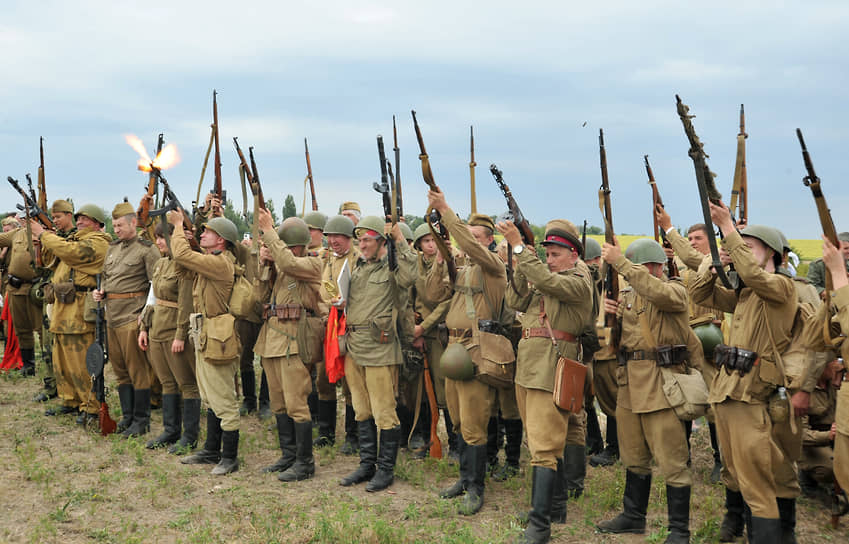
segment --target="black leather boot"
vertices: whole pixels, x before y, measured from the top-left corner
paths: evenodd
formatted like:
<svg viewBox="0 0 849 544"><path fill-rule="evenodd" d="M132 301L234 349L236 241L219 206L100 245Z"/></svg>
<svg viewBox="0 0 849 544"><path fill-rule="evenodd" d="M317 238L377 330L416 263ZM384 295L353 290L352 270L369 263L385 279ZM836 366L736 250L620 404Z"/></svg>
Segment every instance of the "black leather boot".
<svg viewBox="0 0 849 544"><path fill-rule="evenodd" d="M523 425L521 419L503 419L506 439L505 446L505 462L492 476L493 480L500 481L504 481L518 474L519 470L519 462L523 432Z"/></svg>
<svg viewBox="0 0 849 544"><path fill-rule="evenodd" d="M307 398L307 402L310 413L311 421L313 426L317 426L319 422L318 405L319 401L318 396L313 384L313 391L309 394Z"/></svg>
<svg viewBox="0 0 849 544"><path fill-rule="evenodd" d="M163 431L160 435L146 444L147 449L154 449L173 444L179 440L181 432L181 419L180 402L181 398L179 394L164 394L162 399Z"/></svg>
<svg viewBox="0 0 849 544"><path fill-rule="evenodd" d="M709 429L710 440L713 452L714 464L710 477L710 482L716 484L721 480L722 463L716 432L716 423L708 423Z"/></svg>
<svg viewBox="0 0 849 544"><path fill-rule="evenodd" d="M261 422L272 418L272 412L270 406L268 383L265 371L263 369L261 376L258 403L258 416Z"/></svg>
<svg viewBox="0 0 849 544"><path fill-rule="evenodd" d="M247 415L256 412L257 408L256 385L256 380L255 371L253 369L241 372L241 379L242 385L243 401L240 407L240 415Z"/></svg>
<svg viewBox="0 0 849 544"><path fill-rule="evenodd" d="M619 458L619 453L616 418L608 416L607 421L606 438L607 444L602 452L590 457L589 462L590 466L609 466L614 464Z"/></svg>
<svg viewBox="0 0 849 544"><path fill-rule="evenodd" d="M221 458L222 435L221 424L221 420L214 413L212 409L207 409L207 434L205 443L203 449L181 459L181 464L217 464Z"/></svg>
<svg viewBox="0 0 849 544"><path fill-rule="evenodd" d="M438 495L442 498L453 498L461 495L465 493L468 481L470 471L470 467L466 453L467 446L461 435L457 435L457 445L455 449L458 455L459 461L459 477L457 481L449 487L442 490Z"/></svg>
<svg viewBox="0 0 849 544"><path fill-rule="evenodd" d="M733 491L727 488L725 491L726 499L725 503L726 511L720 526L719 537L719 542L733 542L739 537L743 535L744 523L744 502L742 494L738 491Z"/></svg>
<svg viewBox="0 0 849 544"><path fill-rule="evenodd" d="M565 463L564 458L558 458L555 483L552 495L552 506L550 516L552 523L565 524L567 519L567 502L568 498L567 479Z"/></svg>
<svg viewBox="0 0 849 544"><path fill-rule="evenodd" d="M532 491L531 508L529 515L528 524L522 536L520 542L528 544L543 544L549 542L551 530L551 521L552 497L556 483L557 475L555 469L532 466Z"/></svg>
<svg viewBox="0 0 849 544"><path fill-rule="evenodd" d="M304 422L298 423L293 422L296 444L296 458L294 463L287 469L278 475L278 480L286 482L295 481L300 481L312 478L315 472L315 466L313 454L312 429L312 420Z"/></svg>
<svg viewBox="0 0 849 544"><path fill-rule="evenodd" d="M401 438L401 426L396 426L394 428L380 431L378 456L377 457L377 470L366 486L366 492L376 492L387 488L394 482L394 469Z"/></svg>
<svg viewBox="0 0 849 544"><path fill-rule="evenodd" d="M751 517L751 529L749 539L749 544L772 544L783 543L781 521L780 519L771 519L755 517Z"/></svg>
<svg viewBox="0 0 849 544"><path fill-rule="evenodd" d="M572 498L578 498L582 495L584 488L584 482L586 474L586 450L585 446L579 445L566 445L564 451L564 466L566 486L568 496Z"/></svg>
<svg viewBox="0 0 849 544"><path fill-rule="evenodd" d="M448 438L448 460L459 463L460 459L460 442L462 439L454 430L453 423L449 412L447 408L443 408L442 410L445 422L446 431Z"/></svg>
<svg viewBox="0 0 849 544"><path fill-rule="evenodd" d="M261 469L263 473L282 472L290 468L295 462L297 450L296 442L295 425L294 420L286 414L275 414L278 437L278 441L282 454L280 458L274 463ZM310 441L312 439L310 434Z"/></svg>
<svg viewBox="0 0 849 544"><path fill-rule="evenodd" d="M216 475L225 475L237 471L239 467L238 456L239 429L232 431L222 431L222 455L218 464L212 469L211 474Z"/></svg>
<svg viewBox="0 0 849 544"><path fill-rule="evenodd" d="M134 389L134 401L133 420L129 427L121 435L128 438L144 435L150 430L151 393L151 389Z"/></svg>
<svg viewBox="0 0 849 544"><path fill-rule="evenodd" d="M473 515L480 511L483 503L485 480L487 465L487 445L472 446L467 444L465 448L465 455L468 461L469 472L466 487L466 493L457 511L463 515Z"/></svg>
<svg viewBox="0 0 849 544"><path fill-rule="evenodd" d="M318 400L318 437L312 442L314 447L321 447L330 446L335 443L335 435L337 408L337 400Z"/></svg>
<svg viewBox="0 0 849 544"><path fill-rule="evenodd" d="M600 453L604 447L604 441L601 433L597 415L594 404L592 402L592 397L589 397L590 402L585 403L585 410L587 415L586 428L586 449L587 455L594 455Z"/></svg>
<svg viewBox="0 0 849 544"><path fill-rule="evenodd" d="M795 535L796 519L796 500L788 498L777 498L777 503L780 517L781 537L780 544L796 544L797 540Z"/></svg>
<svg viewBox="0 0 849 544"><path fill-rule="evenodd" d="M20 351L22 362L22 367L19 373L23 376L35 376L35 355L34 348L21 348Z"/></svg>
<svg viewBox="0 0 849 544"><path fill-rule="evenodd" d="M375 466L377 459L377 452L378 448L377 439L377 431L373 417L365 421L357 422L359 447L360 462L356 470L345 477L340 481L340 485L345 486L349 486L370 480L375 475Z"/></svg>
<svg viewBox="0 0 849 544"><path fill-rule="evenodd" d="M646 523L646 513L651 487L651 474L645 475L639 475L630 471L626 471L626 482L623 500L623 512L612 520L600 522L597 526L601 533L632 533L641 534L645 533Z"/></svg>
<svg viewBox="0 0 849 544"><path fill-rule="evenodd" d="M667 494L668 522L669 534L664 544L689 544L690 531L689 530L689 519L691 486L677 487L666 485Z"/></svg>
<svg viewBox="0 0 849 544"><path fill-rule="evenodd" d="M399 434L400 438L399 447L405 449L408 447L407 438L409 437L413 420L413 411L400 403L396 405L396 414L399 420L401 431Z"/></svg>
<svg viewBox="0 0 849 544"><path fill-rule="evenodd" d="M499 433L499 419L496 415L495 417L490 417L487 427L487 440L486 444L487 458L487 471L493 474L498 470L498 452L501 447L502 441L502 437Z"/></svg>
<svg viewBox="0 0 849 544"><path fill-rule="evenodd" d="M169 453L174 454L185 452L196 448L199 434L199 426L201 398L183 398L182 419L183 432L178 442L169 449Z"/></svg>
<svg viewBox="0 0 849 544"><path fill-rule="evenodd" d="M131 424L133 420L134 406L134 390L131 384L117 385L119 400L122 413L122 417L117 424L116 432L123 433Z"/></svg>
<svg viewBox="0 0 849 544"><path fill-rule="evenodd" d="M359 440L358 436L359 430L359 426L355 418L355 413L352 406L346 403L345 412L345 441L339 452L345 455L356 455L359 448Z"/></svg>

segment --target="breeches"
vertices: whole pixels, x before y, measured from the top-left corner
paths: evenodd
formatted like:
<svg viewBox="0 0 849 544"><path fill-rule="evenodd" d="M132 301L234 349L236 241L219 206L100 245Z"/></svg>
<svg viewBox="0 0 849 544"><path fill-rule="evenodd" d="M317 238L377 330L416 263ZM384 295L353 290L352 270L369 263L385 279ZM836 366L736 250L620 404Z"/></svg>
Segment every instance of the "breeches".
<svg viewBox="0 0 849 544"><path fill-rule="evenodd" d="M274 414L287 414L297 423L303 423L311 420L307 399L312 389L311 378L308 367L303 363L298 355L291 355L287 357L280 357L262 358L262 366L265 371L268 382L270 406Z"/></svg>
<svg viewBox="0 0 849 544"><path fill-rule="evenodd" d="M396 411L396 402L395 398L398 376L398 365L380 366L362 366L356 363L350 353L345 356L345 370L346 380L350 389L352 402L356 421L365 421L373 417L378 429L385 430L394 428L400 424Z"/></svg>

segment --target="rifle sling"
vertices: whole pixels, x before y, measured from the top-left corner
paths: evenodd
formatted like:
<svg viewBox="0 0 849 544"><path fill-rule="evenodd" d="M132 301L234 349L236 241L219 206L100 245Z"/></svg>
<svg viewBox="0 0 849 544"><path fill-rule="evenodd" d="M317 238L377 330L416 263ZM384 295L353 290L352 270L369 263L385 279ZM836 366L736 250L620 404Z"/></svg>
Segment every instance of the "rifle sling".
<svg viewBox="0 0 849 544"><path fill-rule="evenodd" d="M708 238L711 254L712 264L717 273L717 277L726 288L732 289L733 287L726 274L720 259L717 245L716 238L712 233L714 232L714 226L710 214L708 193L704 176L704 171L697 166L695 167L700 200L703 213L704 223L707 227L710 234Z"/></svg>

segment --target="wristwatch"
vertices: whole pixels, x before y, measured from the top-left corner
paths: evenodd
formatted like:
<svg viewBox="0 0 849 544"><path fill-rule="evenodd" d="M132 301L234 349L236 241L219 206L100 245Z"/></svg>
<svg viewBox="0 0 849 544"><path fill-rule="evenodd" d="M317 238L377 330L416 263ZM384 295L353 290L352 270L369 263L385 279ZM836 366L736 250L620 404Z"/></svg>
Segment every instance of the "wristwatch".
<svg viewBox="0 0 849 544"><path fill-rule="evenodd" d="M515 255L519 255L524 251L525 247L525 246L521 244L513 247L513 252Z"/></svg>

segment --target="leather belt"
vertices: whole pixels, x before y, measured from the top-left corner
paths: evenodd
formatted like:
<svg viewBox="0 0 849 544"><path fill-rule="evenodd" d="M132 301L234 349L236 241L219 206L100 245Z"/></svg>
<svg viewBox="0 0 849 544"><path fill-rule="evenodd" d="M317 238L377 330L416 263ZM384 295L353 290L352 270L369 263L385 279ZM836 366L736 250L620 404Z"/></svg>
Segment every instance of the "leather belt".
<svg viewBox="0 0 849 544"><path fill-rule="evenodd" d="M656 352L648 350L637 350L633 351L621 351L619 357L627 361L636 360L656 360Z"/></svg>
<svg viewBox="0 0 849 544"><path fill-rule="evenodd" d="M147 295L147 291L143 292L118 293L107 293L106 297L108 300L117 299L126 299L142 297Z"/></svg>
<svg viewBox="0 0 849 544"><path fill-rule="evenodd" d="M526 328L522 329L522 339L539 337L544 338L551 338L548 328ZM577 338L573 335L565 331L556 330L552 330L555 340L564 340L570 342L577 342Z"/></svg>
<svg viewBox="0 0 849 544"><path fill-rule="evenodd" d="M282 304L278 305L264 304L262 317L267 320L275 316L280 321L290 321L299 320L305 308L297 304Z"/></svg>
<svg viewBox="0 0 849 544"><path fill-rule="evenodd" d="M472 337L472 330L468 329L448 328L447 331L449 337L454 338L461 338Z"/></svg>
<svg viewBox="0 0 849 544"><path fill-rule="evenodd" d="M96 288L93 286L84 286L76 285L75 283L74 288L76 292L88 292L93 290Z"/></svg>
<svg viewBox="0 0 849 544"><path fill-rule="evenodd" d="M179 308L179 304L176 302L160 299L156 299L156 305L175 309Z"/></svg>

